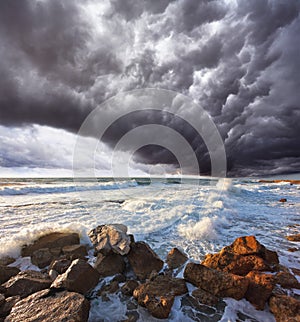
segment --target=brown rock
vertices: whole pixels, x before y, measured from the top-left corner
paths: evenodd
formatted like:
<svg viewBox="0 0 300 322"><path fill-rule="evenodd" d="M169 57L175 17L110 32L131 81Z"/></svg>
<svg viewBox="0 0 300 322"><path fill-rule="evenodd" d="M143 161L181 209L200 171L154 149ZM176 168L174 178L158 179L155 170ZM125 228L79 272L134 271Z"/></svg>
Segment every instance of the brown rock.
<svg viewBox="0 0 300 322"><path fill-rule="evenodd" d="M127 281L121 288L121 292L125 295L130 296L132 296L134 291L139 285L139 283L135 280L131 280Z"/></svg>
<svg viewBox="0 0 300 322"><path fill-rule="evenodd" d="M15 267L11 267L2 265L0 265L0 284L5 283L7 281L12 277L18 274L20 271L19 269Z"/></svg>
<svg viewBox="0 0 300 322"><path fill-rule="evenodd" d="M249 284L248 289L245 295L245 297L255 308L259 310L263 310L265 306L266 303L270 297L274 288L275 284L275 279L273 275L256 272L251 272L246 276L249 280Z"/></svg>
<svg viewBox="0 0 300 322"><path fill-rule="evenodd" d="M205 305L211 306L215 306L218 303L219 299L219 298L208 292L199 288L197 289L196 289L192 292L192 296L196 299L201 303Z"/></svg>
<svg viewBox="0 0 300 322"><path fill-rule="evenodd" d="M235 299L239 300L243 298L247 290L249 284L249 280L247 278L219 271L212 269L200 264L188 263L186 266L184 273L184 277L187 281L204 290L209 292L218 297L231 297Z"/></svg>
<svg viewBox="0 0 300 322"><path fill-rule="evenodd" d="M5 296L2 294L0 294L0 307L1 307L3 303L4 305L5 300Z"/></svg>
<svg viewBox="0 0 300 322"><path fill-rule="evenodd" d="M54 293L49 290L43 290L28 297L16 303L8 317L4 320L7 322L18 322L22 321L26 322L35 321L51 322L56 321L61 321L84 322L88 320L90 304L81 294L64 291L65 292Z"/></svg>
<svg viewBox="0 0 300 322"><path fill-rule="evenodd" d="M11 257L7 256L4 256L6 257L0 258L0 265L2 266L6 266L13 263L14 261L15 263L15 259Z"/></svg>
<svg viewBox="0 0 300 322"><path fill-rule="evenodd" d="M0 318L5 318L10 312L12 308L17 302L21 300L21 297L19 296L12 296L14 297L9 297L5 299L5 301L0 307Z"/></svg>
<svg viewBox="0 0 300 322"><path fill-rule="evenodd" d="M131 244L131 249L127 256L130 264L136 276L141 280L143 280L149 277L152 271L156 271L159 272L163 266L163 262L157 255L150 247L149 245L144 242L138 242Z"/></svg>
<svg viewBox="0 0 300 322"><path fill-rule="evenodd" d="M153 280L140 285L134 290L133 295L137 300L139 304L147 308L147 309L152 316L163 319L168 317L172 307L174 300L175 296L184 294L188 292L185 282L183 279L174 278L166 276L159 275Z"/></svg>
<svg viewBox="0 0 300 322"><path fill-rule="evenodd" d="M119 273L123 273L125 266L124 258L120 255L118 254L112 253L106 256L99 253L97 256L97 260L94 267L99 273L101 277L111 276Z"/></svg>
<svg viewBox="0 0 300 322"><path fill-rule="evenodd" d="M54 270L59 274L63 274L68 268L71 265L72 261L68 259L64 258L60 259L58 259L53 261L50 266L49 269L49 270L53 269Z"/></svg>
<svg viewBox="0 0 300 322"><path fill-rule="evenodd" d="M102 253L103 255L107 255L112 252L122 255L126 255L130 250L130 242L131 244L130 238L127 234L127 226L120 224L111 224L109 225L101 225L92 230L88 234L90 238L92 243L94 246L97 253Z"/></svg>
<svg viewBox="0 0 300 322"><path fill-rule="evenodd" d="M181 266L186 262L188 258L187 255L182 252L177 248L172 248L168 254L167 257L166 263L167 263L169 268L172 269L173 269L177 268Z"/></svg>
<svg viewBox="0 0 300 322"><path fill-rule="evenodd" d="M295 268L291 268L292 271L295 275L300 276L300 269Z"/></svg>
<svg viewBox="0 0 300 322"><path fill-rule="evenodd" d="M256 236L243 236L245 237L240 237L235 240L229 247L232 251L234 254L245 255L259 254L263 254L265 250L265 247L258 242L255 237Z"/></svg>
<svg viewBox="0 0 300 322"><path fill-rule="evenodd" d="M295 235L290 235L286 237L287 240L295 242L300 242L300 234L293 234Z"/></svg>
<svg viewBox="0 0 300 322"><path fill-rule="evenodd" d="M75 259L65 273L58 276L54 281L51 286L51 288L64 288L70 291L77 292L82 294L86 294L90 290L96 286L99 280L100 275L95 269L84 260L80 259Z"/></svg>
<svg viewBox="0 0 300 322"><path fill-rule="evenodd" d="M280 285L284 288L293 288L300 289L300 284L294 275L288 272L278 272L275 277L275 282Z"/></svg>
<svg viewBox="0 0 300 322"><path fill-rule="evenodd" d="M275 295L270 298L269 305L270 310L274 315L276 319L276 322L299 322L300 320L300 301L292 297L285 295Z"/></svg>
<svg viewBox="0 0 300 322"><path fill-rule="evenodd" d="M15 276L9 279L3 286L5 287L7 296L14 296L18 295L22 298L26 297L31 294L47 288L51 285L51 281L48 276L36 271L26 270L28 271L23 271L19 273Z"/></svg>
<svg viewBox="0 0 300 322"><path fill-rule="evenodd" d="M278 201L283 203L287 202L287 199L286 198L282 198Z"/></svg>
<svg viewBox="0 0 300 322"><path fill-rule="evenodd" d="M21 251L21 256L25 257L26 256L31 256L33 253L35 251L42 248L47 248L51 249L56 248L61 248L68 245L79 244L79 235L76 233L63 233L55 232L43 236L38 239L32 244L23 246L22 250Z"/></svg>
<svg viewBox="0 0 300 322"><path fill-rule="evenodd" d="M119 289L119 283L116 281L112 281L112 282L108 284L103 286L97 293L97 295L101 296L107 294L111 294L116 293Z"/></svg>
<svg viewBox="0 0 300 322"><path fill-rule="evenodd" d="M85 245L67 245L69 246L64 246L62 249L63 254L67 256L66 257L71 259L72 260L79 258L84 259L88 254L87 255L87 250Z"/></svg>
<svg viewBox="0 0 300 322"><path fill-rule="evenodd" d="M43 268L47 266L51 263L53 259L53 255L51 253L48 248L42 248L33 252L31 256L31 261L32 263L40 268Z"/></svg>

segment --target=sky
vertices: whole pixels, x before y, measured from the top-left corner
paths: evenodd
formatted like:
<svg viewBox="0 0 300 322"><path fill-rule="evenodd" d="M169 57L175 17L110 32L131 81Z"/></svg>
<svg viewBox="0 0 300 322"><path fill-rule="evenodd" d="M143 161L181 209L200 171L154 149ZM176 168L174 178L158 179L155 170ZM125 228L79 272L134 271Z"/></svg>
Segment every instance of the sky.
<svg viewBox="0 0 300 322"><path fill-rule="evenodd" d="M98 108L98 114L108 116L110 110L101 111L103 104L120 93L147 88L174 91L194 103L180 106L180 116L152 111L139 111L126 115L127 108L125 103L121 106L123 117L112 124L103 137L99 138L92 131L81 138L85 146L92 148L97 144L97 154L94 159L97 175L111 175L111 155L117 144L126 134L143 125L158 124L178 132L192 148L199 163L201 174L209 174L211 170L211 152L202 136L185 120L198 119L203 110L209 115L222 140L226 154L228 176L259 176L300 173L300 151L299 147L300 129L300 4L299 0L179 0L175 1L159 0L76 0L8 0L0 3L0 176L73 176L74 150L81 126L91 112ZM132 175L178 173L178 156L165 147L150 143L131 155L129 171ZM116 152L118 163L127 159L130 148L128 144ZM138 134L144 143L151 133L144 128ZM83 158L77 166L85 169L87 161ZM194 168L189 167L189 174L195 174Z"/></svg>

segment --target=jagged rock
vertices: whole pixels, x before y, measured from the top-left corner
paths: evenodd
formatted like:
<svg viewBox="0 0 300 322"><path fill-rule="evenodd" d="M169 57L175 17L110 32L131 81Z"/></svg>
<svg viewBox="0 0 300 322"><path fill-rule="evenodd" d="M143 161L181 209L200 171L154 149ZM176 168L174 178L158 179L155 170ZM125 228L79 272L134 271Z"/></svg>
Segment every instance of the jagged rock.
<svg viewBox="0 0 300 322"><path fill-rule="evenodd" d="M99 273L101 277L111 276L119 273L123 273L125 266L124 258L120 255L118 254L112 253L106 256L99 253L97 256L97 260L94 267Z"/></svg>
<svg viewBox="0 0 300 322"><path fill-rule="evenodd" d="M199 302L206 305L213 306L217 304L219 300L220 299L207 291L206 291L199 288L192 292L192 296L198 300L198 302Z"/></svg>
<svg viewBox="0 0 300 322"><path fill-rule="evenodd" d="M166 263L167 263L169 268L172 269L178 268L179 267L183 265L188 259L187 255L182 252L177 248L172 248L168 254L167 257Z"/></svg>
<svg viewBox="0 0 300 322"><path fill-rule="evenodd" d="M68 245L79 244L79 235L76 233L65 233L55 232L43 236L33 242L33 244L23 246L22 250L21 251L21 256L25 257L26 256L31 256L33 253L35 251L42 248L48 248L50 249L61 248Z"/></svg>
<svg viewBox="0 0 300 322"><path fill-rule="evenodd" d="M124 295L131 296L133 295L133 291L139 286L139 283L135 280L131 280L127 281L121 288L121 291Z"/></svg>
<svg viewBox="0 0 300 322"><path fill-rule="evenodd" d="M120 224L111 224L109 225L101 225L90 231L88 235L89 235L91 241L95 248L96 253L102 253L103 255L107 255L112 252L122 255L126 255L130 250L130 238L127 234L127 226Z"/></svg>
<svg viewBox="0 0 300 322"><path fill-rule="evenodd" d="M12 277L18 274L20 271L19 269L15 267L11 267L2 265L0 265L0 284L5 283L7 281Z"/></svg>
<svg viewBox="0 0 300 322"><path fill-rule="evenodd" d="M49 250L48 248L42 248L33 252L31 256L31 261L32 263L40 268L43 268L47 266L51 263L53 259L53 255L52 254Z"/></svg>
<svg viewBox="0 0 300 322"><path fill-rule="evenodd" d="M56 321L61 321L84 322L88 320L90 304L81 294L66 291L57 293L51 291L48 289L36 293L16 303L12 309L10 314L5 320L6 322L35 321L51 322Z"/></svg>
<svg viewBox="0 0 300 322"><path fill-rule="evenodd" d="M15 259L11 257L7 256L0 258L0 265L2 266L6 266L13 263L14 261L15 263Z"/></svg>
<svg viewBox="0 0 300 322"><path fill-rule="evenodd" d="M204 290L209 292L218 297L231 297L235 299L239 300L243 298L247 290L249 284L249 280L247 278L212 269L200 264L188 263L186 266L184 273L184 277L187 281Z"/></svg>
<svg viewBox="0 0 300 322"><path fill-rule="evenodd" d="M26 297L31 294L47 288L51 285L51 281L48 276L36 271L29 270L23 271L19 273L15 276L10 278L7 282L2 285L5 287L5 292L6 296L14 296L18 295L22 298Z"/></svg>
<svg viewBox="0 0 300 322"><path fill-rule="evenodd" d="M264 309L267 302L271 295L275 285L275 279L273 275L269 274L262 273L256 272L251 272L246 276L249 280L249 285L245 297L256 309L260 310Z"/></svg>
<svg viewBox="0 0 300 322"><path fill-rule="evenodd" d="M296 278L295 276L288 272L278 272L275 276L275 282L284 288L293 288L300 289L300 284Z"/></svg>
<svg viewBox="0 0 300 322"><path fill-rule="evenodd" d="M96 286L99 280L100 275L95 269L84 260L80 259L75 259L72 263L68 269L62 274L57 277L52 284L50 288L64 288L70 291L77 292L82 294L86 294L90 290Z"/></svg>
<svg viewBox="0 0 300 322"><path fill-rule="evenodd" d="M172 307L174 300L175 296L184 294L188 292L185 282L183 279L169 277L167 276L159 275L153 280L140 285L134 290L133 295L137 300L139 304L147 308L147 309L152 316L163 319L168 317Z"/></svg>
<svg viewBox="0 0 300 322"><path fill-rule="evenodd" d="M300 320L300 301L292 297L285 295L275 295L270 298L269 303L269 308L270 310L274 315L276 319L276 322L299 322Z"/></svg>
<svg viewBox="0 0 300 322"><path fill-rule="evenodd" d="M79 258L84 259L88 255L87 250L85 245L67 245L69 246L64 246L62 249L63 254L68 258L69 258L72 260Z"/></svg>
<svg viewBox="0 0 300 322"><path fill-rule="evenodd" d="M59 274L63 274L68 268L71 265L72 261L68 259L64 258L62 258L60 259L54 260L50 265L49 270L53 269L54 270Z"/></svg>
<svg viewBox="0 0 300 322"><path fill-rule="evenodd" d="M137 242L132 244L131 245L131 249L127 256L130 264L136 276L141 280L143 280L149 277L152 271L159 272L163 266L163 262L157 255L150 247L149 245L144 242Z"/></svg>
<svg viewBox="0 0 300 322"><path fill-rule="evenodd" d="M300 234L296 234L292 235L286 236L286 239L290 241L296 242L300 242Z"/></svg>
<svg viewBox="0 0 300 322"><path fill-rule="evenodd" d="M0 307L0 318L5 318L10 312L12 308L17 302L21 300L21 297L19 296L12 296L14 297L9 297L5 299L5 301Z"/></svg>

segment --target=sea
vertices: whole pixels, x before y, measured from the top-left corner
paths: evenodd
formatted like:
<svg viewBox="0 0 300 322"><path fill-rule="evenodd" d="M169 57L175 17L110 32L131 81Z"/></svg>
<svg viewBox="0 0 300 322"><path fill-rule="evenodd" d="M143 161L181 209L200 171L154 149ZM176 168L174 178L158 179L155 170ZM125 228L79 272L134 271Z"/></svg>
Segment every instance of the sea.
<svg viewBox="0 0 300 322"><path fill-rule="evenodd" d="M80 234L82 243L89 243L88 232L100 224L121 223L127 226L129 233L134 234L136 240L146 241L163 260L169 251L173 246L182 249L192 261L201 262L206 254L220 251L222 247L231 244L237 236L254 235L260 242L270 249L277 251L281 264L291 268L300 268L300 244L286 240L287 235L300 233L300 185L292 184L288 182L272 183L262 183L257 179L245 178L241 179L195 178L157 178L52 178L0 179L0 256L9 255L18 259L12 265L25 269L39 269L30 263L29 258L19 258L21 246L27 244L44 234L55 231L74 231ZM253 321L274 322L274 318L267 308L263 311L257 311L245 300L238 301L227 298L219 308L203 307L199 312L190 305L187 296L176 298L168 321ZM126 319L126 303L118 295L111 295L103 302L101 298L92 299L89 321L121 321ZM161 321L151 317L144 308L138 308L139 321ZM282 198L286 198L288 202L278 202ZM182 276L183 272L179 270L178 277ZM189 290L193 291L193 286L189 284Z"/></svg>

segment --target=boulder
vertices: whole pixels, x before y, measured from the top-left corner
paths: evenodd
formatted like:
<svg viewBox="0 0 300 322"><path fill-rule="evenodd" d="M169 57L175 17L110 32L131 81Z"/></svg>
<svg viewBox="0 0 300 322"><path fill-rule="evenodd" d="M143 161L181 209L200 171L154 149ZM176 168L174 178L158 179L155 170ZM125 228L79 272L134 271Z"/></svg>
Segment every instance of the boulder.
<svg viewBox="0 0 300 322"><path fill-rule="evenodd" d="M54 257L48 248L42 248L33 252L31 256L31 261L32 263L40 268L43 268L49 265L52 261Z"/></svg>
<svg viewBox="0 0 300 322"><path fill-rule="evenodd" d="M121 291L124 295L131 296L132 296L134 291L139 285L139 283L135 280L129 280L121 287Z"/></svg>
<svg viewBox="0 0 300 322"><path fill-rule="evenodd" d="M143 280L149 277L152 271L159 272L162 268L164 263L150 247L149 245L144 242L138 242L131 244L131 249L127 256L130 264L136 276L141 280Z"/></svg>
<svg viewBox="0 0 300 322"><path fill-rule="evenodd" d="M290 241L296 242L300 242L300 234L296 234L292 235L286 236L286 239Z"/></svg>
<svg viewBox="0 0 300 322"><path fill-rule="evenodd" d="M275 279L273 275L269 274L262 273L256 272L251 272L246 276L249 280L249 285L245 297L256 309L260 310L264 309L267 302L271 295L275 285Z"/></svg>
<svg viewBox="0 0 300 322"><path fill-rule="evenodd" d="M12 308L17 302L21 300L21 297L19 296L12 296L14 297L9 297L5 299L5 301L0 307L0 318L5 318L10 312Z"/></svg>
<svg viewBox="0 0 300 322"><path fill-rule="evenodd" d="M86 246L84 245L67 245L62 248L62 253L68 258L72 260L79 258L84 259L88 255Z"/></svg>
<svg viewBox="0 0 300 322"><path fill-rule="evenodd" d="M188 259L187 255L182 252L177 248L172 248L169 253L168 253L166 262L168 266L170 269L174 269L179 267L183 265Z"/></svg>
<svg viewBox="0 0 300 322"><path fill-rule="evenodd" d="M131 244L130 238L127 234L127 226L120 224L111 224L109 225L101 225L90 231L88 235L89 235L91 241L95 248L96 253L102 253L103 255L107 255L112 252L122 255L126 255L130 250L130 242Z"/></svg>
<svg viewBox="0 0 300 322"><path fill-rule="evenodd" d="M125 269L125 263L124 259L121 255L113 253L110 254L106 256L99 253L94 267L99 273L101 277L111 276L117 274L122 273Z"/></svg>
<svg viewBox="0 0 300 322"><path fill-rule="evenodd" d="M85 294L96 286L99 280L100 274L90 265L84 260L80 259L75 259L66 271L55 279L50 288L59 288L57 289L63 288L69 291L76 292L83 294Z"/></svg>
<svg viewBox="0 0 300 322"><path fill-rule="evenodd" d="M40 272L30 270L26 270L19 273L15 276L11 278L5 283L3 285L5 288L5 292L6 296L14 296L18 295L22 298L26 297L31 294L47 288L51 285L51 281L48 276L43 274Z"/></svg>
<svg viewBox="0 0 300 322"><path fill-rule="evenodd" d="M10 314L5 320L6 322L35 321L51 322L56 321L61 321L84 322L88 320L90 304L87 299L85 299L83 295L67 291L56 293L48 289L36 293L16 303L12 309Z"/></svg>
<svg viewBox="0 0 300 322"><path fill-rule="evenodd" d="M284 288L293 288L300 289L300 284L294 275L288 272L278 272L275 276L275 282Z"/></svg>
<svg viewBox="0 0 300 322"><path fill-rule="evenodd" d="M215 296L209 292L198 288L199 289L195 289L192 293L192 295L199 303L210 306L214 306L219 302L219 298Z"/></svg>
<svg viewBox="0 0 300 322"><path fill-rule="evenodd" d="M184 271L184 277L186 280L199 288L209 292L218 297L231 297L235 299L239 300L243 298L247 290L249 284L249 280L247 278L232 274L227 273L212 269L200 264L188 263Z"/></svg>
<svg viewBox="0 0 300 322"><path fill-rule="evenodd" d="M49 270L53 269L54 270L59 274L63 274L68 268L71 265L72 261L68 259L64 258L59 259L55 260L50 264L49 269Z"/></svg>
<svg viewBox="0 0 300 322"><path fill-rule="evenodd" d="M270 310L274 315L276 319L276 322L299 322L300 320L300 301L292 297L285 295L275 295L270 298L269 303L269 308Z"/></svg>
<svg viewBox="0 0 300 322"><path fill-rule="evenodd" d="M145 283L140 285L134 290L133 295L137 300L140 305L146 307L150 314L154 317L164 319L168 318L170 312L174 301L175 296L184 294L188 292L184 279L174 278L167 276L159 275L154 279Z"/></svg>
<svg viewBox="0 0 300 322"><path fill-rule="evenodd" d="M33 242L33 244L23 246L22 250L21 251L21 256L25 257L26 256L31 256L33 253L35 251L42 248L48 248L50 249L61 248L68 245L79 244L79 235L76 233L65 233L55 232L43 236Z"/></svg>
<svg viewBox="0 0 300 322"><path fill-rule="evenodd" d="M9 280L12 277L18 274L20 271L19 269L15 267L11 267L2 265L0 265L0 284L2 284Z"/></svg>

